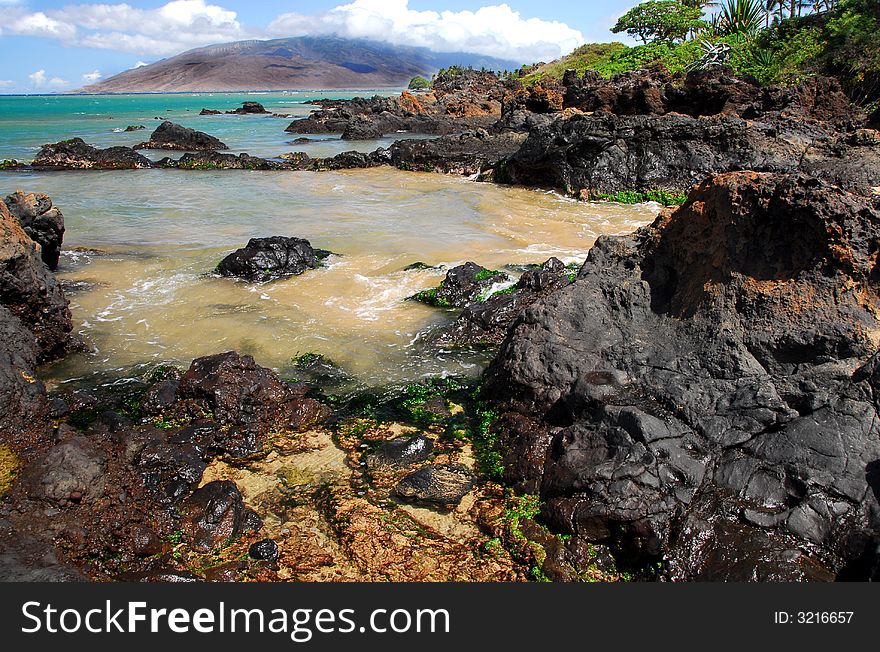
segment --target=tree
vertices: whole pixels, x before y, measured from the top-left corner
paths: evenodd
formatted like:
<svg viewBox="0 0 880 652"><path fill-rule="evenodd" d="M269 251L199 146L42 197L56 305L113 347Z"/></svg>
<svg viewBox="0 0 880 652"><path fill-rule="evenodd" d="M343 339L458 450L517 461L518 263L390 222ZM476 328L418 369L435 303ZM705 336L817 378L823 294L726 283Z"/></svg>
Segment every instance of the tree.
<svg viewBox="0 0 880 652"><path fill-rule="evenodd" d="M688 33L702 30L707 25L702 19L702 8L695 6L688 6L676 0L648 1L638 5L621 17L611 32L616 33L625 32L631 36L641 39L646 45L649 41L672 42L684 39Z"/></svg>
<svg viewBox="0 0 880 652"><path fill-rule="evenodd" d="M411 90L422 90L430 88L431 84L428 80L420 76L415 76L410 82L408 88Z"/></svg>

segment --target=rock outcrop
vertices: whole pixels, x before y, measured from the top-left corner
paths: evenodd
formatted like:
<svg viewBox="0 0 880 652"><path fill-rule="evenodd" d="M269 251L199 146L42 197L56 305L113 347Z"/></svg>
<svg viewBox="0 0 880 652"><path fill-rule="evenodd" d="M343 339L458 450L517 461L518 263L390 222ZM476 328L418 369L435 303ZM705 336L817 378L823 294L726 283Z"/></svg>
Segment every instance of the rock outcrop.
<svg viewBox="0 0 880 652"><path fill-rule="evenodd" d="M310 269L318 269L321 265L321 261L332 254L327 251L313 248L308 240L279 236L251 239L245 247L230 254L217 266L217 272L222 276L239 278L253 282L265 282L295 275L299 275Z"/></svg>
<svg viewBox="0 0 880 652"><path fill-rule="evenodd" d="M307 118L293 121L285 131L302 134L333 133L349 134L347 139L356 140L377 138L383 135L405 132L434 135L448 135L479 128L489 128L501 115L501 103L506 87L494 73L461 70L442 74L436 78L431 92L416 96L407 91L398 97L377 96L343 101L327 100L316 102L321 108Z"/></svg>
<svg viewBox="0 0 880 652"><path fill-rule="evenodd" d="M540 298L549 294L570 283L570 270L558 259L552 258L536 269L527 270L514 285L490 296L483 301L469 303L452 324L442 328L432 336L431 341L437 345L449 347L484 347L499 346L506 336L510 326L525 309Z"/></svg>
<svg viewBox="0 0 880 652"><path fill-rule="evenodd" d="M326 419L330 413L327 407L315 400L304 397L308 388L292 386L284 382L272 371L256 364L251 356L230 352L195 360L188 371L179 379L166 380L151 387L143 399L142 408L150 414L174 421L187 423L201 419L199 427L185 434L188 443L215 454L227 454L233 457L245 457L262 451L268 435L273 432L287 430L297 431Z"/></svg>
<svg viewBox="0 0 880 652"><path fill-rule="evenodd" d="M33 333L38 361L43 362L52 360L65 350L72 327L71 318L67 300L54 276L39 256L35 242L30 238L7 208L5 202L0 202L0 292L0 303L28 329Z"/></svg>
<svg viewBox="0 0 880 652"><path fill-rule="evenodd" d="M150 169L153 165L150 160L129 147L118 146L105 149L99 149L87 144L80 138L76 138L57 143L44 145L33 161L32 166L38 169L91 170Z"/></svg>
<svg viewBox="0 0 880 652"><path fill-rule="evenodd" d="M192 152L226 150L230 148L218 139L206 133L178 125L168 121L163 121L151 135L150 140L135 147L137 149L178 150Z"/></svg>
<svg viewBox="0 0 880 652"><path fill-rule="evenodd" d="M802 172L865 195L880 182L880 147L868 144L849 144L847 135L800 123L787 125L753 122L734 116L699 118L676 114L619 116L607 112L563 118L532 130L520 150L496 167L495 181L560 189L570 194L587 196L629 190L645 191L656 189L683 191L710 174L742 170L797 173Z"/></svg>
<svg viewBox="0 0 880 652"><path fill-rule="evenodd" d="M56 270L59 261L61 246L65 229L63 215L48 196L42 194L24 193L19 190L5 198L6 207L18 220L27 235L41 246L41 258L51 270Z"/></svg>
<svg viewBox="0 0 880 652"><path fill-rule="evenodd" d="M227 111L226 114L237 115L261 115L270 114L261 103L253 101L244 101L242 106L231 111Z"/></svg>
<svg viewBox="0 0 880 652"><path fill-rule="evenodd" d="M880 214L872 202L808 177L745 172L714 176L696 188L682 208L664 213L652 226L627 237L600 237L574 282L529 307L517 321L485 378L486 392L502 415L496 425L508 480L545 500L544 518L556 528L587 540L610 543L622 560L638 564L665 561L665 573L672 578L717 580L877 578L880 535L880 432L877 425L878 307L877 251L880 240Z"/></svg>

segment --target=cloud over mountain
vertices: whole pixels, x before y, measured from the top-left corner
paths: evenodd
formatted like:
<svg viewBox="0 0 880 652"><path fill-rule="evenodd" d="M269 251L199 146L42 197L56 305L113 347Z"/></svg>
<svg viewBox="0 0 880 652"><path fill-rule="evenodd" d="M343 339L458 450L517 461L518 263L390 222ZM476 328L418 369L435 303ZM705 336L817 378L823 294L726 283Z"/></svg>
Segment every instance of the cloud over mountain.
<svg viewBox="0 0 880 652"><path fill-rule="evenodd" d="M154 57L172 55L198 46L234 41L282 36L323 35L379 40L403 45L422 46L441 52L465 51L524 62L558 57L584 42L583 34L563 23L525 17L505 4L485 6L473 11L418 11L410 8L407 0L355 0L319 14L284 13L265 27L250 27L241 23L236 12L202 0L174 0L154 9L140 9L127 4L76 4L53 10L31 11L23 4L0 0L6 17L0 29L0 35L20 35L52 39L68 46L110 50Z"/></svg>

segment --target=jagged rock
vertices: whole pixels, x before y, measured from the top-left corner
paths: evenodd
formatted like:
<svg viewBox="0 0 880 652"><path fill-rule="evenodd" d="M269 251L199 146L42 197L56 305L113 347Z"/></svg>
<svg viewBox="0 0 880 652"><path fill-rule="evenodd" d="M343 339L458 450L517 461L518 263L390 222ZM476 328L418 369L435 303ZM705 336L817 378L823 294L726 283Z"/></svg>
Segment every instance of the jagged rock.
<svg viewBox="0 0 880 652"><path fill-rule="evenodd" d="M374 451L368 454L365 459L368 468L378 468L386 466L405 467L424 460L431 456L434 447L432 441L423 435L417 434L409 436L402 436L383 443Z"/></svg>
<svg viewBox="0 0 880 652"><path fill-rule="evenodd" d="M569 283L569 272L563 263L553 257L537 269L526 271L509 290L492 295L484 301L479 301L469 304L453 323L441 329L433 336L432 341L437 345L451 347L498 346L503 341L510 326L520 314L525 309L543 296Z"/></svg>
<svg viewBox="0 0 880 652"><path fill-rule="evenodd" d="M64 232L64 218L60 210L54 206L52 200L47 196L43 194L24 193L19 190L5 198L5 203L10 212L16 217L27 235L41 246L41 258L51 270L56 270L60 257L60 253Z"/></svg>
<svg viewBox="0 0 880 652"><path fill-rule="evenodd" d="M165 121L151 134L150 140L135 147L135 149L156 149L188 151L192 152L225 150L230 149L217 138L203 132Z"/></svg>
<svg viewBox="0 0 880 652"><path fill-rule="evenodd" d="M289 276L303 274L306 270L320 268L322 260L330 255L326 250L315 250L307 239L278 236L267 238L256 238L249 241L247 246L232 253L219 264L217 270L222 276L239 278L253 282L265 282Z"/></svg>
<svg viewBox="0 0 880 652"><path fill-rule="evenodd" d="M401 501L422 505L431 505L443 507L451 507L460 503L473 487L476 478L466 467L459 465L428 465L404 477L393 490L393 495Z"/></svg>
<svg viewBox="0 0 880 652"><path fill-rule="evenodd" d="M382 130L374 121L363 115L357 115L347 125L342 135L342 140L373 140L381 138L384 135Z"/></svg>
<svg viewBox="0 0 880 652"><path fill-rule="evenodd" d="M416 171L430 171L471 176L476 174L517 152L525 140L525 135L508 131L500 133L490 133L485 130L477 130L430 140L418 139L397 140L389 149L391 158L390 164L400 169Z"/></svg>
<svg viewBox="0 0 880 652"><path fill-rule="evenodd" d="M175 503L197 487L207 466L203 459L204 452L191 444L179 444L158 440L148 443L140 453L138 465L147 487L158 492L161 497Z"/></svg>
<svg viewBox="0 0 880 652"><path fill-rule="evenodd" d="M806 579L851 574L852 567L871 568L880 538L880 484L876 470L880 456L876 392L880 369L877 338L878 277L873 253L880 238L880 212L870 201L807 177L744 172L713 176L694 190L682 208L665 212L652 226L627 237L600 237L574 283L538 301L519 317L485 379L486 392L502 415L496 426L508 480L541 495L546 505L543 515L555 529L612 545L620 557L640 563L666 559L671 577L682 579Z"/></svg>
<svg viewBox="0 0 880 652"><path fill-rule="evenodd" d="M299 430L329 418L330 410L318 401L304 397L308 388L292 386L284 382L271 370L258 366L251 356L239 356L235 351L197 359L176 386L173 400L164 402L157 412L172 418L188 420L208 418L217 425L202 421L199 429L191 432L193 444L214 454L228 454L234 457L244 457L262 451L267 433L280 430Z"/></svg>
<svg viewBox="0 0 880 652"><path fill-rule="evenodd" d="M145 126L141 125L130 125L125 128L124 132L132 132L136 131L145 130L146 128Z"/></svg>
<svg viewBox="0 0 880 652"><path fill-rule="evenodd" d="M75 138L70 140L44 145L32 163L33 167L40 169L75 169L108 170L150 168L154 166L151 161L137 152L133 148L118 146L105 149L99 149L87 144L80 138Z"/></svg>
<svg viewBox="0 0 880 652"><path fill-rule="evenodd" d="M468 262L463 265L450 269L438 288L421 292L414 296L413 299L431 305L448 308L453 307L464 308L477 301L496 284L511 281L510 277L504 272L489 270L472 262Z"/></svg>
<svg viewBox="0 0 880 652"><path fill-rule="evenodd" d="M214 481L197 490L180 505L180 511L182 515L181 526L184 535L194 550L205 552L226 545L235 537L248 532L258 531L262 526L259 517L245 505L238 487L232 481Z"/></svg>
<svg viewBox="0 0 880 652"><path fill-rule="evenodd" d="M198 115L203 116L221 115L222 111L203 108Z"/></svg>
<svg viewBox="0 0 880 652"><path fill-rule="evenodd" d="M753 122L732 116L697 118L677 114L620 116L606 113L575 115L532 130L520 150L496 166L495 181L559 189L572 194L587 197L594 193L611 193L628 190L646 191L654 189L686 190L709 174L746 169L771 172L804 172L861 194L870 194L870 188L880 184L880 146L850 147L837 132L823 127L795 121L784 124Z"/></svg>
<svg viewBox="0 0 880 652"><path fill-rule="evenodd" d="M18 221L7 209L5 202L0 201L0 305L5 306L12 315L18 318L36 339L38 362L44 362L55 358L66 349L72 327L71 316L66 299L54 276L37 254L34 242L22 228Z"/></svg>

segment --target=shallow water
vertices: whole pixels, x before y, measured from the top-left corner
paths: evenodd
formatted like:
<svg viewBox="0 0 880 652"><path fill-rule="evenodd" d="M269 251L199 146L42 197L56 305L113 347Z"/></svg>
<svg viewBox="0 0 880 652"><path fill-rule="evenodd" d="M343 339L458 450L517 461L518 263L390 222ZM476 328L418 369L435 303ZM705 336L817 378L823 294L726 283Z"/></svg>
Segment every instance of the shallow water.
<svg viewBox="0 0 880 652"><path fill-rule="evenodd" d="M382 169L336 173L135 171L125 172L0 174L0 191L22 188L49 194L65 214L67 230L60 278L88 283L87 289L70 293L76 328L91 349L44 370L50 384L101 373L128 374L139 365L171 362L186 366L194 357L233 349L254 355L258 362L293 376L291 359L299 353L314 352L327 356L364 385L409 381L432 374L477 375L485 362L483 355L440 351L424 344L424 335L455 316L404 299L422 289L435 286L446 272L442 269L403 271L416 261L449 267L470 260L495 269L509 264L540 263L554 255L568 262L581 262L600 233L626 233L653 219L658 207L579 203L549 193L477 183L454 177ZM249 238L273 235L299 236L336 253L325 268L269 284L257 285L212 276L212 270L225 255L246 243ZM99 249L102 253L70 252L78 247Z"/></svg>

